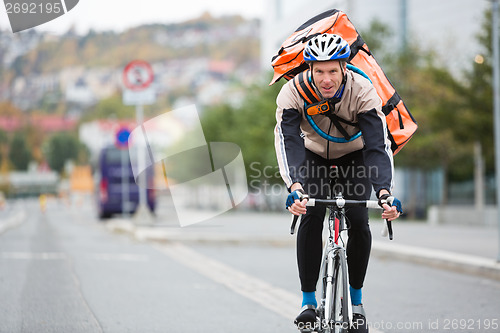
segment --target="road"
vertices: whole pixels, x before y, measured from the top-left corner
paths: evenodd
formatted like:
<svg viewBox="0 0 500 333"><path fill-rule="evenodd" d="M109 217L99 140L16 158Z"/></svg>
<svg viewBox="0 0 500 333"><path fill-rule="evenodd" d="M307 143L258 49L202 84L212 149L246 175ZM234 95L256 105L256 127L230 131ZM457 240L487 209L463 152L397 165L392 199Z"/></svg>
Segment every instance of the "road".
<svg viewBox="0 0 500 333"><path fill-rule="evenodd" d="M210 243L188 243L174 242L162 243L140 242L125 234L110 233L96 218L92 206L86 203L76 207L49 200L47 212L41 214L36 200L18 202L8 213L24 212L24 222L3 231L0 238L0 332L253 332L297 332L291 321L299 310L300 294L293 245ZM499 332L500 308L500 282L404 262L372 257L364 290L364 303L374 332Z"/></svg>

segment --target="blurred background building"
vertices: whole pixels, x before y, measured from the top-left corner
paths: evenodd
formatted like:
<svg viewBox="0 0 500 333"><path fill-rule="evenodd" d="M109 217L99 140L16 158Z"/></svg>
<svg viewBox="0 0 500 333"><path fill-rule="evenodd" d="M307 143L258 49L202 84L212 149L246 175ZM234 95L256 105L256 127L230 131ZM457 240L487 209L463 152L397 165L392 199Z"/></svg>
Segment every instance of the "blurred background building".
<svg viewBox="0 0 500 333"><path fill-rule="evenodd" d="M387 42L386 46L395 49L401 48L409 39L416 39L420 45L436 50L444 62L454 69L458 69L463 66L470 66L471 61L479 51L479 45L476 36L479 31L483 18L484 12L489 6L488 1L468 0L367 0L335 0L329 1L313 0L309 1L293 0L271 0L265 2L265 6L261 34L262 42L261 63L264 68L268 68L273 55L275 55L281 44L293 31L310 18L324 11L334 8L344 11L358 30L366 29L373 20L377 20L385 24L395 33L392 39Z"/></svg>

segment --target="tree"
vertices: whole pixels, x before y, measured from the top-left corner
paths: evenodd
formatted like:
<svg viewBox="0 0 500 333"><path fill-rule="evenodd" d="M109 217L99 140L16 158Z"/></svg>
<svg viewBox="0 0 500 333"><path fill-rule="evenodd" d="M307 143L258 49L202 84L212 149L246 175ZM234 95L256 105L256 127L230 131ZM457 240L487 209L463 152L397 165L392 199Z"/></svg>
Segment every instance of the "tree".
<svg viewBox="0 0 500 333"><path fill-rule="evenodd" d="M275 116L276 105L275 101L282 84L277 83L270 87L266 83L270 81L270 76L268 81L255 84L247 89L248 93L239 107L224 104L208 108L204 113L201 119L207 141L233 142L240 146L247 170L248 180L262 178L266 175L267 180L274 182L278 180L276 160L274 146L274 128L276 123Z"/></svg>
<svg viewBox="0 0 500 333"><path fill-rule="evenodd" d="M374 55L378 58L378 54L382 54L384 61L383 69L417 121L419 128L414 136L395 158L396 164L401 166L424 169L433 169L439 167L448 169L451 162L461 155L456 149L458 145L454 133L456 114L463 113L466 106L463 98L459 93L464 89L453 76L444 68L437 66L433 60L432 51L423 51L418 45L410 44L406 48L390 54L384 51L383 41L392 35L389 29L378 21L373 21L367 31L362 32L363 37Z"/></svg>
<svg viewBox="0 0 500 333"><path fill-rule="evenodd" d="M81 122L86 122L98 119L106 119L110 118L121 119L133 119L135 116L135 111L134 107L124 105L122 101L121 95L116 94L108 98L102 100L94 106L87 110L86 114L82 117Z"/></svg>
<svg viewBox="0 0 500 333"><path fill-rule="evenodd" d="M446 204L448 191L447 182L459 178L471 178L473 165L472 153L473 140L465 139L464 133L471 132L471 128L467 128L471 123L468 119L471 114L466 92L467 87L445 67L437 63L433 50L424 50L418 45L410 42L405 48L391 54L382 52L384 63L384 70L412 114L418 122L419 128L411 140L394 159L397 167L403 167L420 170L427 170L442 169L445 174L445 182L441 196ZM363 34L366 41L375 40L375 50L368 44L374 53L384 44L377 43L387 35L387 31L376 24ZM410 195L407 212L411 214L416 212L410 208L416 208L417 201L423 198L416 198L414 192L410 190Z"/></svg>
<svg viewBox="0 0 500 333"><path fill-rule="evenodd" d="M482 32L477 36L484 50L484 55L478 55L470 70L463 71L464 80L459 80L448 71L433 64L431 60L432 54L428 53L425 67L419 66L420 70L412 68L412 64L418 63L418 59L404 60L394 68L397 87L401 87L400 94L405 98L419 124L419 130L407 147L401 153L403 163L425 167L436 162L447 171L447 180L452 181L461 181L471 179L473 174L473 146L475 142L480 142L483 148L486 164L486 171L492 173L494 169L493 134L492 78L491 11L486 11ZM415 74L420 77L421 83L415 81Z"/></svg>
<svg viewBox="0 0 500 333"><path fill-rule="evenodd" d="M9 140L7 134L5 131L0 129L0 172L3 174L7 172L9 168L10 163L8 154L9 150L9 144L8 146Z"/></svg>
<svg viewBox="0 0 500 333"><path fill-rule="evenodd" d="M72 135L67 133L62 132L55 134L46 141L43 148L44 155L50 168L60 173L64 171L65 162L70 160L77 162L79 158L84 158L86 147L80 143L78 139Z"/></svg>
<svg viewBox="0 0 500 333"><path fill-rule="evenodd" d="M492 44L492 29L491 10L487 10L484 15L482 29L477 37L483 49L483 54L477 55L472 67L470 70L465 71L465 88L459 93L463 94L467 102L467 110L460 128L457 128L457 135L461 141L477 141L481 143L485 157L486 167L486 173L494 173L494 144L493 140L494 136L493 117L493 94L492 61L493 57Z"/></svg>
<svg viewBox="0 0 500 333"><path fill-rule="evenodd" d="M387 25L378 19L373 19L367 29L362 31L360 34L367 45L370 51L374 55L376 55L376 59L382 67L385 67L385 62L390 63L394 52L389 52L386 47L387 43L386 41L392 38L394 34Z"/></svg>
<svg viewBox="0 0 500 333"><path fill-rule="evenodd" d="M8 137L6 132L2 129L0 129L0 145L3 145L8 143Z"/></svg>
<svg viewBox="0 0 500 333"><path fill-rule="evenodd" d="M0 115L5 116L18 117L22 117L23 115L23 111L18 108L10 102L8 101L2 101L4 102L0 102Z"/></svg>
<svg viewBox="0 0 500 333"><path fill-rule="evenodd" d="M31 162L32 156L30 150L29 150L25 139L21 132L17 132L14 136L10 145L9 155L9 159L10 159L13 165L16 170L27 170L30 160Z"/></svg>
<svg viewBox="0 0 500 333"><path fill-rule="evenodd" d="M32 159L39 163L43 160L41 148L42 148L42 144L47 135L42 129L32 124L28 125L20 132L25 139L26 144L32 155Z"/></svg>

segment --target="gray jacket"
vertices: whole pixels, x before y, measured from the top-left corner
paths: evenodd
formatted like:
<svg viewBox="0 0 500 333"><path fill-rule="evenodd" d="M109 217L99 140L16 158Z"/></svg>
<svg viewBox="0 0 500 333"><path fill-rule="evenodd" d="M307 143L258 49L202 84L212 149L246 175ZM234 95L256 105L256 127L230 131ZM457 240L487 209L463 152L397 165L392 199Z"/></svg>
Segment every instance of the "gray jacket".
<svg viewBox="0 0 500 333"><path fill-rule="evenodd" d="M363 149L366 167L376 167L378 171L369 177L377 194L383 188L392 191L393 162L392 153L388 136L385 116L381 110L382 102L372 84L364 77L357 73L347 70L344 90L340 101L335 106L334 114L349 122L357 124L357 127L342 123L344 130L354 139L346 141L339 130L331 124L331 119L323 115L315 115L311 117L320 130L330 136L330 143L312 127L305 114L305 102L299 94L292 81L287 82L282 88L277 98L275 137L275 147L281 175L288 188L295 182L304 182L300 179L298 170L304 164L305 148L326 159L334 159L355 151Z"/></svg>

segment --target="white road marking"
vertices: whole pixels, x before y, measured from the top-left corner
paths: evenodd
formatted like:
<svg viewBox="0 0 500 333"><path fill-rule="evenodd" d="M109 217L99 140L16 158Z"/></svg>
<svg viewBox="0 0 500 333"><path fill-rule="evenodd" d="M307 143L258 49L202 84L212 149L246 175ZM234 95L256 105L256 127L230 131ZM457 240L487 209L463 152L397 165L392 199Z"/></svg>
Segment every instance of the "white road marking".
<svg viewBox="0 0 500 333"><path fill-rule="evenodd" d="M235 269L200 253L180 243L170 243L166 245L158 244L154 246L160 251L181 264L190 268L208 278L225 286L235 292L253 301L287 319L293 320L298 315L301 298L297 295L288 291L272 285L262 280ZM370 327L370 332L375 333L383 333L380 331Z"/></svg>
<svg viewBox="0 0 500 333"><path fill-rule="evenodd" d="M24 211L20 211L7 218L4 220L0 221L0 234L4 233L5 232L10 229L17 227L23 223L26 217L26 213Z"/></svg>
<svg viewBox="0 0 500 333"><path fill-rule="evenodd" d="M142 262L149 261L149 257L145 255L129 254L125 254L103 253L98 253L96 254L92 254L88 256L90 259L108 261L127 261Z"/></svg>
<svg viewBox="0 0 500 333"><path fill-rule="evenodd" d="M66 253L60 252L0 252L0 259L23 260L66 260L70 258ZM118 261L141 262L149 261L149 257L145 255L112 253L96 253L94 254L87 254L86 258L94 260L107 261Z"/></svg>
<svg viewBox="0 0 500 333"><path fill-rule="evenodd" d="M58 252L38 252L40 253L34 252L0 252L0 258L3 259L26 260L64 260L68 258L66 254Z"/></svg>
<svg viewBox="0 0 500 333"><path fill-rule="evenodd" d="M296 295L272 285L266 282L242 272L195 251L179 243L174 243L166 245L157 245L156 247L163 253L175 260L214 281L222 284L237 293L288 319L293 318L298 314L299 306L301 302L301 298Z"/></svg>

